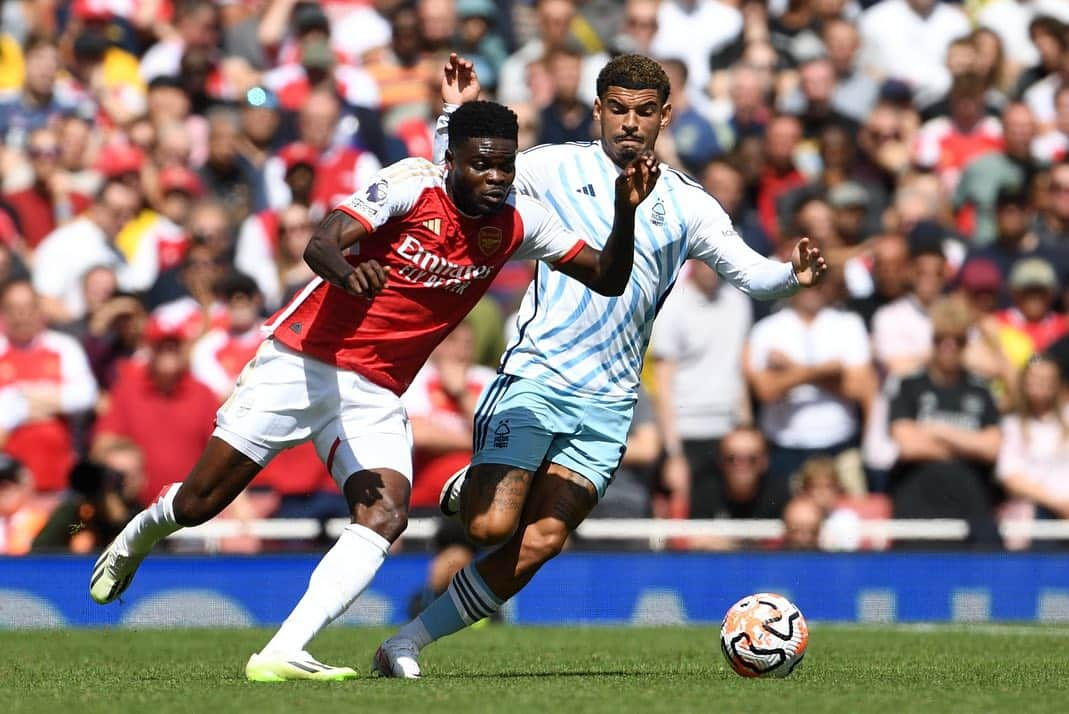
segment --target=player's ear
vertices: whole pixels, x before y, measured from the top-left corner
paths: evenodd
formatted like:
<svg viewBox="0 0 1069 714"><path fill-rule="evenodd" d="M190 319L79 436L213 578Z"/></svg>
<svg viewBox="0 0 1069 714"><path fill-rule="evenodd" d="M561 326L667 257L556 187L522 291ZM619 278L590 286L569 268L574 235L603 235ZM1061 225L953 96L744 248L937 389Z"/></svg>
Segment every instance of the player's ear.
<svg viewBox="0 0 1069 714"><path fill-rule="evenodd" d="M661 114L660 127L663 131L669 124L672 116L672 106L670 102L666 102L661 109Z"/></svg>
<svg viewBox="0 0 1069 714"><path fill-rule="evenodd" d="M601 118L602 108L600 97L595 97L593 107L593 121L600 121Z"/></svg>
<svg viewBox="0 0 1069 714"><path fill-rule="evenodd" d="M451 148L447 148L444 155L445 164L447 168L452 169L454 161L454 154Z"/></svg>

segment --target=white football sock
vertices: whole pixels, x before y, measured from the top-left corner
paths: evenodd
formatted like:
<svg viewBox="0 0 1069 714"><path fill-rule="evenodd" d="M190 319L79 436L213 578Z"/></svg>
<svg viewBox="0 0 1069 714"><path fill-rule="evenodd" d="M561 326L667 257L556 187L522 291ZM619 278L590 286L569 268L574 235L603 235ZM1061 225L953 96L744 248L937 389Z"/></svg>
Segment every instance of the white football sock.
<svg viewBox="0 0 1069 714"><path fill-rule="evenodd" d="M173 507L174 498L182 484L174 483L164 489L159 498L149 507L137 515L126 525L117 538L117 549L125 555L140 554L147 554L155 544L181 528L175 519Z"/></svg>
<svg viewBox="0 0 1069 714"><path fill-rule="evenodd" d="M310 640L339 615L366 589L384 561L390 546L389 541L366 527L351 523L345 529L335 545L328 551L312 573L307 591L263 651L288 654L302 651Z"/></svg>

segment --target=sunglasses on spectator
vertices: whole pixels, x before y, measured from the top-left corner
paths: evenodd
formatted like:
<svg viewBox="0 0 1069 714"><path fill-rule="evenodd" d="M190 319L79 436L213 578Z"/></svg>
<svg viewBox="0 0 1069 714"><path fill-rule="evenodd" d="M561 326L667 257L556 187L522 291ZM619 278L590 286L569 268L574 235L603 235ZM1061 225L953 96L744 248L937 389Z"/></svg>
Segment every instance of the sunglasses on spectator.
<svg viewBox="0 0 1069 714"><path fill-rule="evenodd" d="M633 28L657 28L657 23L656 19L646 19L630 17L626 19L626 26Z"/></svg>
<svg viewBox="0 0 1069 714"><path fill-rule="evenodd" d="M902 141L902 135L900 131L880 132L870 130L870 133L875 140L881 143L893 141Z"/></svg>
<svg viewBox="0 0 1069 714"><path fill-rule="evenodd" d="M755 465L761 460L761 454L757 453L734 452L730 452L723 455L724 462L732 464L740 464Z"/></svg>
<svg viewBox="0 0 1069 714"><path fill-rule="evenodd" d="M47 148L33 147L28 148L28 155L32 158L55 158L59 156L60 152L59 147L49 147Z"/></svg>
<svg viewBox="0 0 1069 714"><path fill-rule="evenodd" d="M936 345L941 344L947 340L952 340L959 347L964 347L967 343L968 339L967 335L958 333L935 333L933 340Z"/></svg>

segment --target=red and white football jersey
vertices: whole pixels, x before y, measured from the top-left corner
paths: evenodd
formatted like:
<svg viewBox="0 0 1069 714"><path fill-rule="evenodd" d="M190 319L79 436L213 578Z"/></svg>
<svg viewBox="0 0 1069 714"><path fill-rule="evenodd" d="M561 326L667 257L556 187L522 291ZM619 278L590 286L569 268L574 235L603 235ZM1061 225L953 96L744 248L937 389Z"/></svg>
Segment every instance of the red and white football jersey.
<svg viewBox="0 0 1069 714"><path fill-rule="evenodd" d="M557 217L535 200L512 192L501 212L489 217L470 217L460 213L446 193L444 169L422 159L409 158L383 169L372 183L335 208L360 221L371 234L346 256L353 266L372 258L390 270L386 288L373 300L355 297L317 277L270 319L265 328L281 343L312 358L353 371L399 395L403 393L436 345L459 323L485 293L496 274L508 260L544 260L557 266L573 258L586 244L580 236L566 229Z"/></svg>

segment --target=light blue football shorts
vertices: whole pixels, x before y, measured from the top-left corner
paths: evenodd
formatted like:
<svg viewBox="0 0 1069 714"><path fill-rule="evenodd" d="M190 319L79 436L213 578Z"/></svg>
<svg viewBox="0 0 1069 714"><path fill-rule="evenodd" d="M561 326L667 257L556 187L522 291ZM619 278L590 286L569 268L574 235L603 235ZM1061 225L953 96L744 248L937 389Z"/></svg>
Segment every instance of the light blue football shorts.
<svg viewBox="0 0 1069 714"><path fill-rule="evenodd" d="M550 461L582 475L595 486L599 499L605 492L623 456L635 403L634 399L614 402L565 393L534 380L500 373L482 392L474 417L474 453L472 464L502 464L536 471L544 461Z"/></svg>

